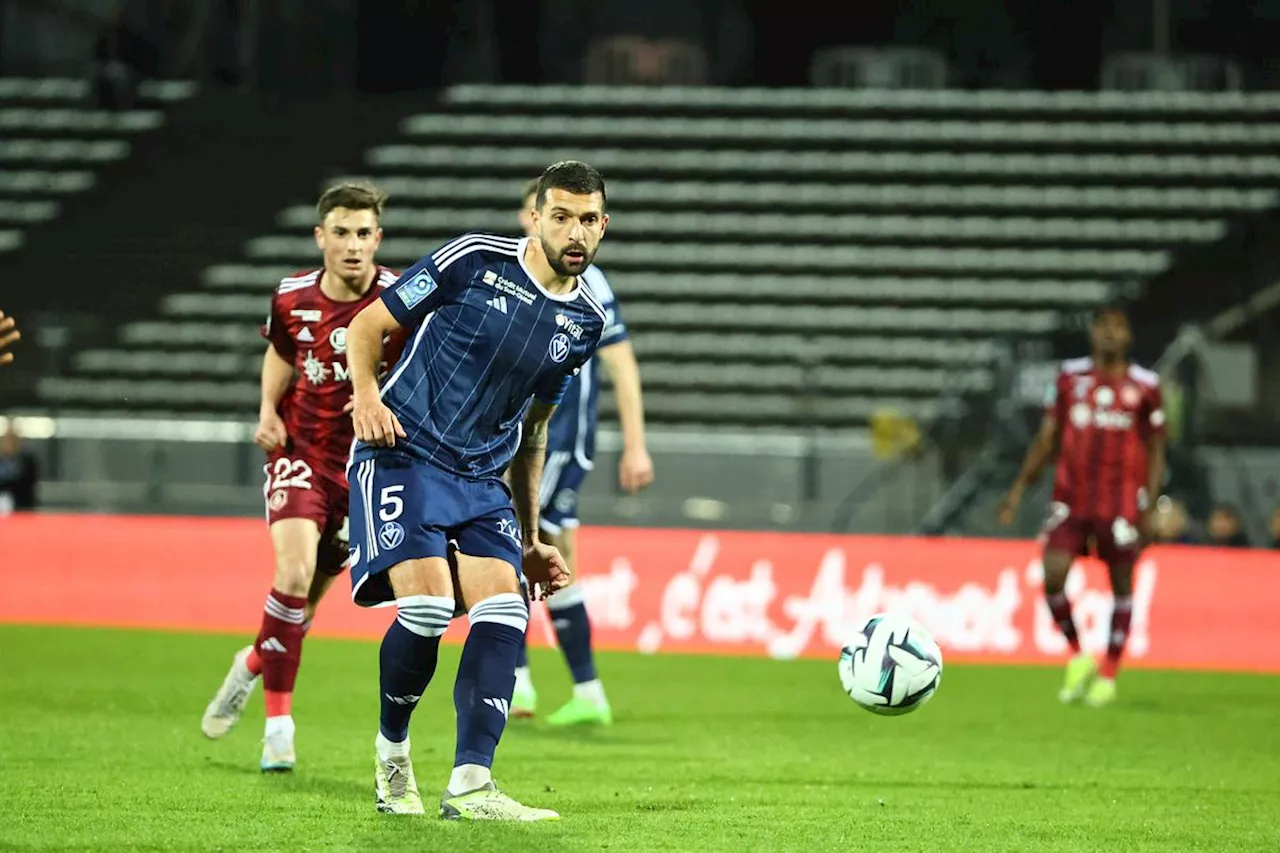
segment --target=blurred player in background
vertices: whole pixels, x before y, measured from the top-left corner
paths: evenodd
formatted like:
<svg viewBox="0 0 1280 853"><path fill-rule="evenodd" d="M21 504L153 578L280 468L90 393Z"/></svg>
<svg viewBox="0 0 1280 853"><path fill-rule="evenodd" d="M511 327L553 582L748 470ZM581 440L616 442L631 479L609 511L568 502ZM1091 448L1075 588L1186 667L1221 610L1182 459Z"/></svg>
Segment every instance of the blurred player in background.
<svg viewBox="0 0 1280 853"><path fill-rule="evenodd" d="M1165 472L1166 430L1158 374L1129 362L1132 333L1125 309L1110 304L1096 311L1090 326L1092 357L1065 361L1048 397L1042 426L1000 511L1002 523L1012 524L1026 487L1034 482L1056 454L1058 458L1052 500L1044 526L1045 543L1043 561L1047 605L1075 655L1068 664L1060 699L1068 703L1082 698L1090 706L1108 705L1116 696L1115 679L1129 630L1132 610L1132 575L1137 556L1153 534L1153 512ZM1100 668L1091 654L1082 651L1064 586L1073 561L1086 553L1091 542L1098 557L1107 565L1115 599L1106 654Z"/></svg>
<svg viewBox="0 0 1280 853"><path fill-rule="evenodd" d="M375 742L375 791L378 811L400 814L424 814L410 759L409 720L436 670L439 644L460 598L471 622L454 685L457 733L453 770L440 801L440 816L450 819L531 821L557 819L556 812L524 806L495 788L490 769L511 708L516 662L528 623L528 601L522 587L522 569L535 599L565 585L570 577L557 549L539 541L539 498L549 421L571 378L593 355L607 322L605 310L580 278L589 266L607 227L604 180L594 168L574 160L549 166L540 180L534 238L516 239L480 234L463 235L412 266L380 299L361 312L348 331L357 442L350 461L353 598L362 606L396 605L398 615L385 634L380 651L380 720ZM374 376L384 334L401 327L414 328L412 341L380 393ZM510 488L501 480L510 466Z"/></svg>
<svg viewBox="0 0 1280 853"><path fill-rule="evenodd" d="M10 364L14 359L14 354L7 351L11 345L20 340L21 335L16 326L16 322L13 318L5 316L4 311L0 311L0 365Z"/></svg>
<svg viewBox="0 0 1280 853"><path fill-rule="evenodd" d="M348 557L346 460L354 437L350 416L351 387L347 364L346 333L351 320L397 278L395 272L377 265L373 258L383 236L379 221L386 197L376 187L343 183L326 191L318 201L315 240L323 255L323 267L283 279L273 296L263 335L268 342L262 365L259 422L253 441L267 453L264 495L276 569L255 643L237 652L226 678L205 711L201 728L209 738L223 737L238 720L255 682L262 676L267 716L260 768L264 771L290 771L296 763L291 703L304 637L318 603L345 565Z"/></svg>
<svg viewBox="0 0 1280 853"><path fill-rule="evenodd" d="M598 393L597 362L603 359L612 380L623 436L623 450L619 464L619 482L625 491L633 494L653 482L653 465L645 443L643 404L638 365L612 291L603 273L593 264L580 277L606 311L606 325L597 353L572 380L549 425L548 447L540 497L541 539L559 549L573 578L577 576L577 494L593 465L598 417ZM612 722L611 709L594 665L590 623L581 586L574 584L547 601L559 645L574 680L574 697L547 719L551 725ZM525 649L522 644L511 710L515 717L532 717L537 701ZM534 213L538 178L526 184L519 220L526 236L536 238Z"/></svg>

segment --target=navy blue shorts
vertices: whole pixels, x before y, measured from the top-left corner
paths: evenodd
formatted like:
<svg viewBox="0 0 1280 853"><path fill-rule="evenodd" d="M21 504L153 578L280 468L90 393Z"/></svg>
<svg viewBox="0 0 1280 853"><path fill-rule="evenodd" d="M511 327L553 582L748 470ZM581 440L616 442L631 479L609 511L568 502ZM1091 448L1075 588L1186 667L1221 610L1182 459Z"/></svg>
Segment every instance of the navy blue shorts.
<svg viewBox="0 0 1280 853"><path fill-rule="evenodd" d="M582 466L576 455L571 451L554 450L547 453L542 476L540 498L540 526L543 531L559 535L565 528L578 527L578 493L590 469Z"/></svg>
<svg viewBox="0 0 1280 853"><path fill-rule="evenodd" d="M428 463L389 451L355 462L349 470L350 496L350 566L354 601L361 606L374 606L395 601L385 572L403 561L432 557L448 558L450 541L455 542L458 551L467 555L505 560L520 574L523 553L520 531L508 489L498 478L472 480L454 475Z"/></svg>

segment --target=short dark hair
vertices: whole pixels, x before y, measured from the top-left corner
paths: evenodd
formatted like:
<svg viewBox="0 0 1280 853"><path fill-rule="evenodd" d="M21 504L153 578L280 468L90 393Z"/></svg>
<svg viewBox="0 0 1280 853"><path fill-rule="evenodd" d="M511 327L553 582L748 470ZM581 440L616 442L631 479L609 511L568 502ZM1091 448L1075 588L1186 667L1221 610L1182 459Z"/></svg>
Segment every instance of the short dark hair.
<svg viewBox="0 0 1280 853"><path fill-rule="evenodd" d="M1238 509L1234 504L1227 502L1220 502L1213 505L1210 513L1221 513L1231 517L1234 521L1242 522L1242 516Z"/></svg>
<svg viewBox="0 0 1280 853"><path fill-rule="evenodd" d="M318 222L323 223L329 212L339 207L351 210L372 210L375 216L380 218L387 199L387 194L373 184L365 183L349 182L335 185L327 189L321 196L317 204Z"/></svg>
<svg viewBox="0 0 1280 853"><path fill-rule="evenodd" d="M574 160L567 160L553 164L546 169L537 181L535 204L540 208L546 201L547 192L551 189L561 189L577 195L588 195L598 192L602 195L602 209L607 203L604 178L595 168L583 162Z"/></svg>
<svg viewBox="0 0 1280 853"><path fill-rule="evenodd" d="M521 205L532 196L537 196L541 180L541 176L530 179L524 186L524 191L521 197Z"/></svg>
<svg viewBox="0 0 1280 853"><path fill-rule="evenodd" d="M1094 309L1090 316L1090 322L1098 322L1102 317L1112 314L1117 314L1128 320L1128 306L1123 302L1114 300L1105 302Z"/></svg>

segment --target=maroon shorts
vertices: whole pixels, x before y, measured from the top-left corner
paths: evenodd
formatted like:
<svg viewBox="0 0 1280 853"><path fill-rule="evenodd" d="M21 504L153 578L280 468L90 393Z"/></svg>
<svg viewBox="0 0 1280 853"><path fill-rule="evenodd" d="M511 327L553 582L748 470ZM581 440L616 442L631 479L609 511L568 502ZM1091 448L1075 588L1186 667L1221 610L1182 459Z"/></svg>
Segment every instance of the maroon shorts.
<svg viewBox="0 0 1280 853"><path fill-rule="evenodd" d="M1135 518L1105 518L1074 515L1067 504L1057 501L1051 502L1042 532L1046 551L1064 551L1075 557L1093 554L1109 565L1135 562L1142 549L1143 541Z"/></svg>
<svg viewBox="0 0 1280 853"><path fill-rule="evenodd" d="M348 558L348 489L344 472L334 472L315 465L306 456L278 451L269 457L264 469L265 476L264 495L268 524L281 520L300 518L313 521L320 530L321 540L317 555L317 571L334 576L345 568Z"/></svg>

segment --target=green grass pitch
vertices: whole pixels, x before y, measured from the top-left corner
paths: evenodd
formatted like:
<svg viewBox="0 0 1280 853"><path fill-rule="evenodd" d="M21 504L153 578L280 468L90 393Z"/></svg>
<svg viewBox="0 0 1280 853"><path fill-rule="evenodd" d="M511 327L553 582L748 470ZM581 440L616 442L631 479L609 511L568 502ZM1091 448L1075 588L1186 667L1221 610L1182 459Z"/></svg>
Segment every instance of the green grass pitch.
<svg viewBox="0 0 1280 853"><path fill-rule="evenodd" d="M430 850L805 851L1277 851L1280 846L1280 678L1134 671L1122 673L1120 704L1100 712L1056 703L1057 670L950 666L938 695L916 715L882 720L856 708L840 692L834 661L782 662L704 657L601 655L600 664L618 719L609 730L568 732L513 722L504 737L494 775L516 798L562 811L562 823L523 826L456 825L429 818L379 816L372 805L372 746L376 720L376 644L315 639L308 644L295 705L300 766L292 776L263 776L256 769L262 713L258 691L241 725L221 742L205 741L197 727L203 707L243 637L0 626L0 850L230 850ZM451 684L458 649L450 647L413 723L415 768L429 806L447 778L453 747ZM546 712L567 695L568 681L556 652L534 652L532 663Z"/></svg>

